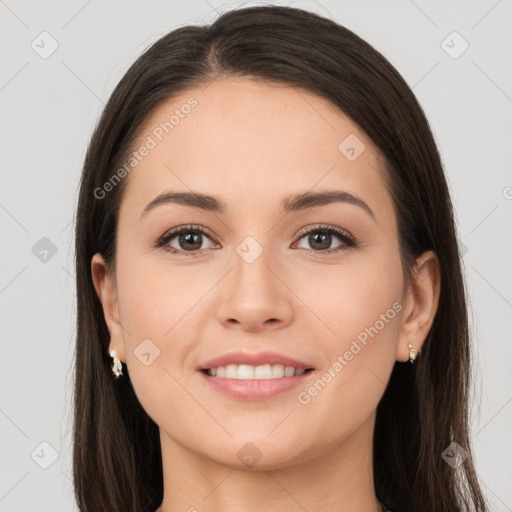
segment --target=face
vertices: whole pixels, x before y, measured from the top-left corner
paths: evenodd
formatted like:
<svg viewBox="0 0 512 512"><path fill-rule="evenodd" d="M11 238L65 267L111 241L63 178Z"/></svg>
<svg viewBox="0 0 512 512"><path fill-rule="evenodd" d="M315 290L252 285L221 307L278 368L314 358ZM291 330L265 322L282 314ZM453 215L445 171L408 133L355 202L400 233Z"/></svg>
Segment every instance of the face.
<svg viewBox="0 0 512 512"><path fill-rule="evenodd" d="M245 454L262 456L258 468L276 468L307 461L336 449L371 422L395 362L405 294L393 202L385 186L383 168L376 148L360 128L329 102L313 94L281 85L269 85L241 78L230 78L188 91L161 105L152 115L133 148L140 155L131 163L119 215L115 277L110 321L111 345L126 366L139 401L170 442L222 464L243 467ZM206 375L198 369L213 358L241 351L251 355L269 351L296 360L312 370L298 376L262 381L230 380L227 394L212 383L223 378ZM191 192L213 196L223 207L222 211L210 208L215 202L204 199L203 208L172 201L153 201L162 194ZM293 197L332 191L331 201L297 201ZM258 396L248 394L247 387L269 391ZM295 381L276 392L277 383L288 379ZM182 227L183 233L168 233Z"/></svg>

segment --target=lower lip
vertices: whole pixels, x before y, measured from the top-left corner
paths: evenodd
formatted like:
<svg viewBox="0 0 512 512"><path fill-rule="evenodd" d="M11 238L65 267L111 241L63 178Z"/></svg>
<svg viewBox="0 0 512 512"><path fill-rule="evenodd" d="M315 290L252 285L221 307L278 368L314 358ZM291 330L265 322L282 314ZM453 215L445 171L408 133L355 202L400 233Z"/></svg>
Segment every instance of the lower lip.
<svg viewBox="0 0 512 512"><path fill-rule="evenodd" d="M286 391L294 388L300 385L314 373L313 370L297 376L272 379L250 379L246 380L221 378L210 376L203 372L199 372L209 385L218 391L230 397L251 400L259 400L269 398Z"/></svg>

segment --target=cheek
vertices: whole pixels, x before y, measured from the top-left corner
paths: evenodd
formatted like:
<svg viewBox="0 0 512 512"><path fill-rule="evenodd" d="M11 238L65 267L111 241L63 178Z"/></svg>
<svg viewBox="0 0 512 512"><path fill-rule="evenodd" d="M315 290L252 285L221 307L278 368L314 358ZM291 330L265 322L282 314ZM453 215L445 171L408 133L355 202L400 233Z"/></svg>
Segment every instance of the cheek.
<svg viewBox="0 0 512 512"><path fill-rule="evenodd" d="M367 262L362 257L353 265L348 265L340 272L329 274L328 285L318 297L312 310L319 313L319 330L325 334L317 338L318 349L322 356L321 382L315 389L305 390L304 402L329 404L339 411L350 409L363 415L368 413L378 404L395 361L395 349L400 323L402 279L401 266L398 258L383 256Z"/></svg>
<svg viewBox="0 0 512 512"><path fill-rule="evenodd" d="M209 288L209 275L198 273L197 268L183 266L170 263L162 256L157 258L153 255L130 253L127 249L124 254L130 254L129 258L120 259L118 267L118 285L121 314L125 321L127 330L148 337L153 336L160 339L167 339L171 337L174 326L179 326L177 322L187 321L188 316L193 309L199 298L205 295Z"/></svg>
<svg viewBox="0 0 512 512"><path fill-rule="evenodd" d="M387 252L384 247L378 256L373 253L354 253L333 271L333 267L316 270L314 276L305 280L302 276L297 283L301 290L299 294L323 322L319 324L319 331L326 332L323 337L336 352L350 349L351 341L358 339L363 343L367 339L374 339L392 337L396 330L398 314L402 307L400 303L403 285L401 264L398 256L390 247Z"/></svg>
<svg viewBox="0 0 512 512"><path fill-rule="evenodd" d="M370 279L366 273L364 278L358 277L353 280L350 285L351 292L339 298L338 303L341 309L338 313L338 320L335 329L340 339L341 344L348 350L353 341L358 341L364 347L371 348L375 351L382 353L380 349L383 345L387 345L386 340L393 339L396 330L398 315L402 308L400 301L400 285L395 281L391 280L389 275L380 275ZM374 344L370 344L370 340L375 340Z"/></svg>
<svg viewBox="0 0 512 512"><path fill-rule="evenodd" d="M194 406L183 387L194 374L196 360L193 356L200 340L204 338L205 322L212 316L211 311L204 311L208 301L203 300L218 279L204 266L202 272L198 271L199 266L170 264L165 258L133 253L126 246L119 259L117 268L120 315L122 320L126 359L134 389L141 403L153 419L168 417L161 409L164 405L173 403L184 414ZM131 254L121 258L122 254Z"/></svg>

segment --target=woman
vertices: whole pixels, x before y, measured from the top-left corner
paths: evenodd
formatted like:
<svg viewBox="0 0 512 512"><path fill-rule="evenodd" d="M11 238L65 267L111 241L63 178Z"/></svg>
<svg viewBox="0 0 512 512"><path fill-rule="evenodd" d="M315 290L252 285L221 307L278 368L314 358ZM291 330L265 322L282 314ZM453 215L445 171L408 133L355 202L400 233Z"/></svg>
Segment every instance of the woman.
<svg viewBox="0 0 512 512"><path fill-rule="evenodd" d="M174 511L289 510L429 512L488 511L472 462L467 413L470 359L466 302L450 196L440 160L428 123L411 90L390 63L366 42L334 22L300 9L264 6L226 12L210 26L183 26L160 39L133 64L112 94L92 138L83 170L76 225L76 256L78 308L74 440L74 483L80 511Z"/></svg>

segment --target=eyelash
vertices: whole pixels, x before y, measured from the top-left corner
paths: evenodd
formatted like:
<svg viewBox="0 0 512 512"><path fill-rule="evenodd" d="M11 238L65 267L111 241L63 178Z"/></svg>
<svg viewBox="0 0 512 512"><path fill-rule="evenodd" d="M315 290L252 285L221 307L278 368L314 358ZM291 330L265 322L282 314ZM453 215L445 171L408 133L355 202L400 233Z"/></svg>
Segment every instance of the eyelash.
<svg viewBox="0 0 512 512"><path fill-rule="evenodd" d="M299 240L312 233L321 232L324 234L335 234L345 244L339 248L323 251L317 250L306 250L308 254L312 253L317 255L337 253L347 249L353 248L358 246L358 240L343 229L334 226L324 225L317 225L304 232L299 233ZM209 232L200 226L194 225L188 225L173 229L167 232L156 242L155 247L163 249L173 254L182 254L186 256L196 256L209 249L191 251L183 251L168 247L167 244L175 237L183 233L198 233L206 236L211 239Z"/></svg>

